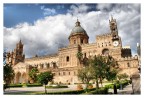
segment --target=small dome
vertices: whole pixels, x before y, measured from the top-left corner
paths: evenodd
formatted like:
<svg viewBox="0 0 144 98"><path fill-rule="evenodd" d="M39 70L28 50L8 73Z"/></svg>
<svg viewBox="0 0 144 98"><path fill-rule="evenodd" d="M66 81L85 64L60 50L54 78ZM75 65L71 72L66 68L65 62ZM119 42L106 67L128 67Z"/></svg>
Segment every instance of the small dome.
<svg viewBox="0 0 144 98"><path fill-rule="evenodd" d="M86 32L81 26L79 21L77 19L76 25L72 30L70 36L77 34L83 34L87 36L88 36Z"/></svg>

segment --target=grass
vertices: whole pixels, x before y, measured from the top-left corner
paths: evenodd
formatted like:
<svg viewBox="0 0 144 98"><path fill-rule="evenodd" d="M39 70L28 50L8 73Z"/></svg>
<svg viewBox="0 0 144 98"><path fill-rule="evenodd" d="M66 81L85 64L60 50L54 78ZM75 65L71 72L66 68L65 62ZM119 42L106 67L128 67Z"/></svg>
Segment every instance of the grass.
<svg viewBox="0 0 144 98"><path fill-rule="evenodd" d="M43 92L29 91L25 91L23 92L16 92L6 93L3 95L40 95L44 94L44 90Z"/></svg>

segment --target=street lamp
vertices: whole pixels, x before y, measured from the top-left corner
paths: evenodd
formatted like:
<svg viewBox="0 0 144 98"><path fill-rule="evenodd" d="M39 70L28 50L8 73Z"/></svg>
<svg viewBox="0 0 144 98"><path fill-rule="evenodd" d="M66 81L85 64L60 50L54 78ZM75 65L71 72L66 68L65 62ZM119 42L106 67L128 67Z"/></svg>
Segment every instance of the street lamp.
<svg viewBox="0 0 144 98"><path fill-rule="evenodd" d="M130 65L128 61L127 65L129 69L129 73L130 79L132 86L132 92L133 90L132 94L134 94L134 90L133 86L132 77L130 71Z"/></svg>

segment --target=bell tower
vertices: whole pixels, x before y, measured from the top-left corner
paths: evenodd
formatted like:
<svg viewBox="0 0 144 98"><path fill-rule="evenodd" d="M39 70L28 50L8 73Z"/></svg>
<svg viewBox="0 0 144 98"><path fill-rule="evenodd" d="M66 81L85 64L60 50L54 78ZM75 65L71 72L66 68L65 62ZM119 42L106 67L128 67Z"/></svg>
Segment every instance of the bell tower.
<svg viewBox="0 0 144 98"><path fill-rule="evenodd" d="M110 32L112 36L113 45L116 46L122 46L122 44L120 36L118 35L118 31L116 19L114 19L111 15L111 20L109 20L110 30Z"/></svg>
<svg viewBox="0 0 144 98"><path fill-rule="evenodd" d="M114 37L118 36L118 31L116 19L113 19L113 16L111 16L111 20L109 20L110 30L113 36Z"/></svg>
<svg viewBox="0 0 144 98"><path fill-rule="evenodd" d="M8 53L7 55L7 59L8 61L7 62L12 65L14 66L15 65L20 62L23 62L25 58L25 55L23 53L23 45L20 39L19 43L16 44L16 49L15 47L14 51Z"/></svg>

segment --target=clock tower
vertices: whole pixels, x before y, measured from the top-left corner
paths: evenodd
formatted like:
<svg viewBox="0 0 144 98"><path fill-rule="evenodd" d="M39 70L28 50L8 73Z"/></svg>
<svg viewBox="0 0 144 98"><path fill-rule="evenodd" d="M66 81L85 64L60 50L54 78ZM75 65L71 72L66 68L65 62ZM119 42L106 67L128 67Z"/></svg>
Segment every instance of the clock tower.
<svg viewBox="0 0 144 98"><path fill-rule="evenodd" d="M118 34L118 31L116 19L112 19L114 18L111 16L111 20L109 20L110 30L112 37L113 46L116 48L117 47L122 47L122 44L121 39Z"/></svg>
<svg viewBox="0 0 144 98"><path fill-rule="evenodd" d="M112 41L112 51L111 49L113 57L117 59L120 58L121 58L122 51L121 53L122 45L121 37L118 35L118 31L116 19L114 19L111 15L111 20L109 20L110 30Z"/></svg>

